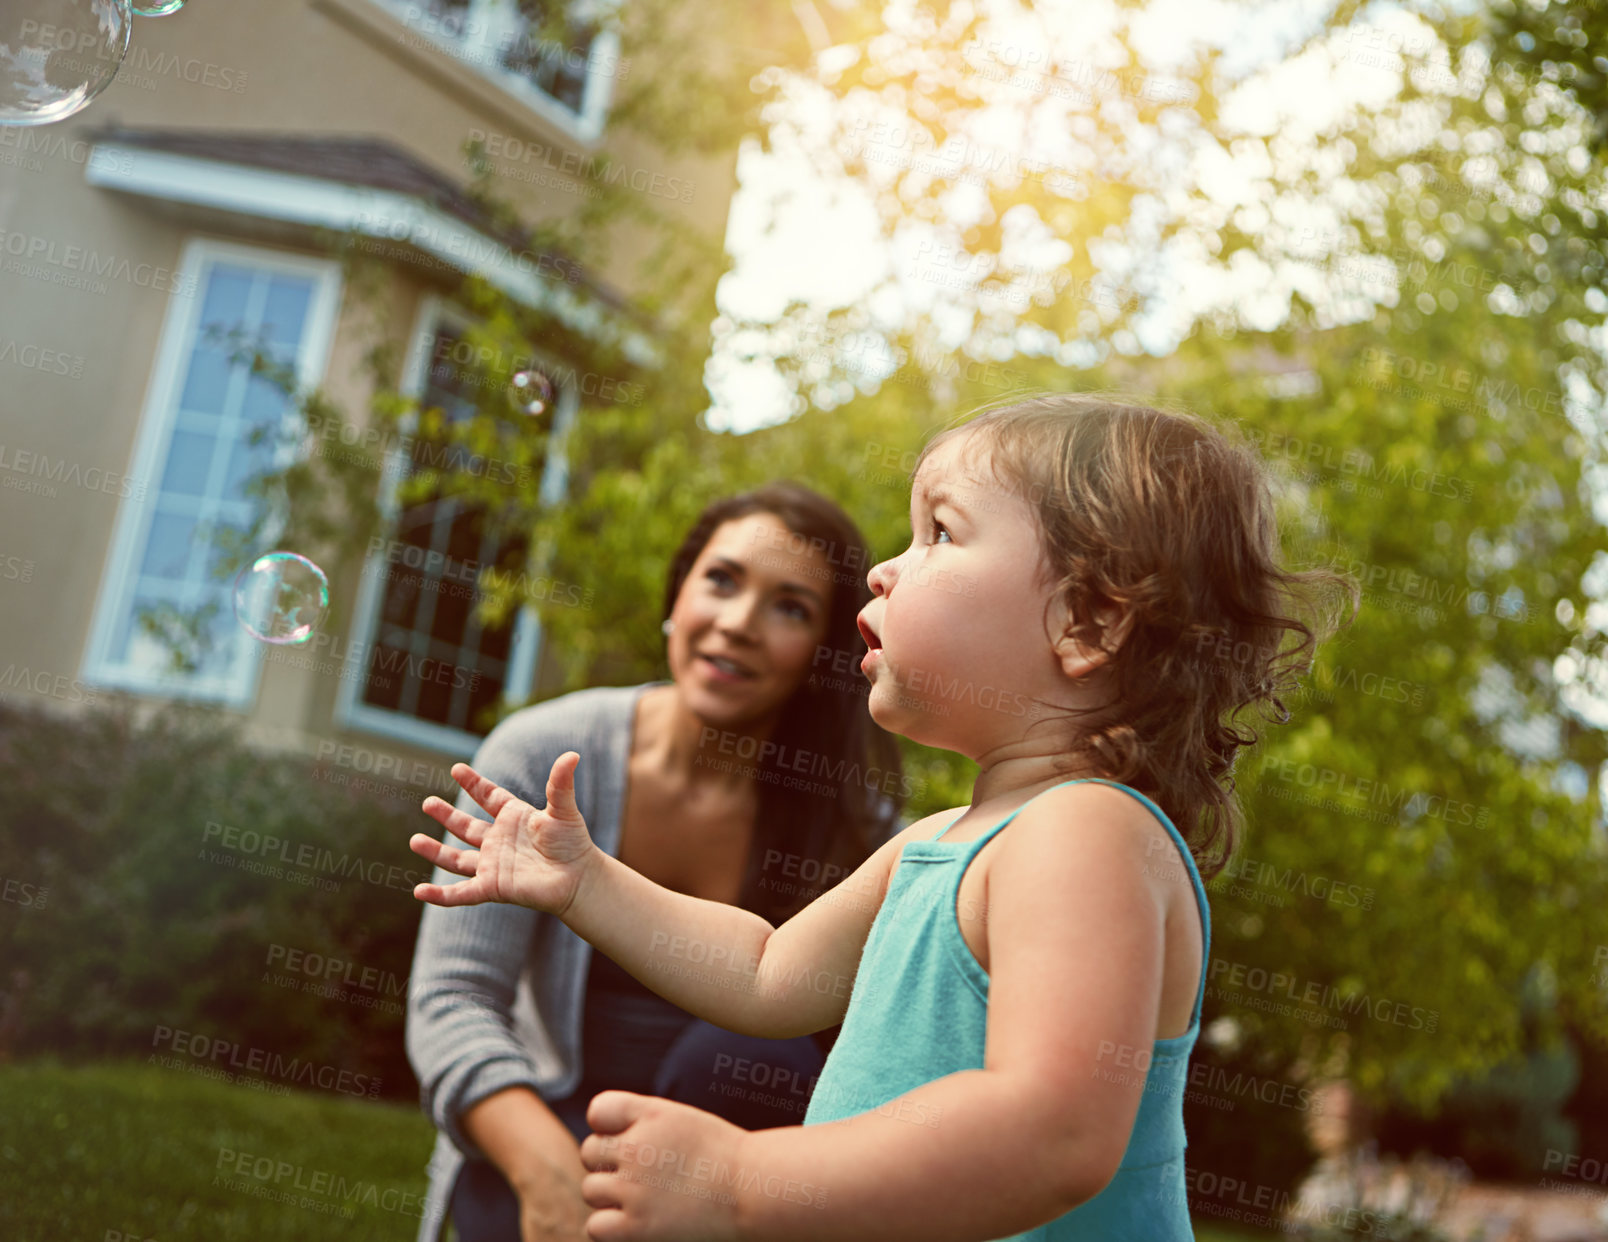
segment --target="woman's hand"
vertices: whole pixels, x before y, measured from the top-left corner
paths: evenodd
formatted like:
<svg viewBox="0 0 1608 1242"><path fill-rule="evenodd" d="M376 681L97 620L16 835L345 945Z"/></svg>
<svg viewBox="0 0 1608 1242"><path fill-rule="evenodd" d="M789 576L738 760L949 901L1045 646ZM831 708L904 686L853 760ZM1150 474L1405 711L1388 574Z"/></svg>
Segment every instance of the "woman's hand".
<svg viewBox="0 0 1608 1242"><path fill-rule="evenodd" d="M496 900L562 916L574 899L596 848L574 801L573 773L581 757L568 750L554 761L546 787L547 808L538 810L477 773L467 763L454 764L451 775L494 820L489 824L434 796L425 799L422 810L476 850L459 850L421 832L410 839L410 849L433 863L470 880L446 886L422 882L414 887L415 898L442 906L472 905Z"/></svg>
<svg viewBox="0 0 1608 1242"><path fill-rule="evenodd" d="M610 1089L592 1097L585 1117L592 1132L580 1145L581 1160L590 1171L581 1181L581 1193L594 1210L587 1224L587 1235L596 1242L734 1242L738 1237L737 1199L756 1171L742 1168L743 1145L747 1132L716 1115L673 1100Z"/></svg>

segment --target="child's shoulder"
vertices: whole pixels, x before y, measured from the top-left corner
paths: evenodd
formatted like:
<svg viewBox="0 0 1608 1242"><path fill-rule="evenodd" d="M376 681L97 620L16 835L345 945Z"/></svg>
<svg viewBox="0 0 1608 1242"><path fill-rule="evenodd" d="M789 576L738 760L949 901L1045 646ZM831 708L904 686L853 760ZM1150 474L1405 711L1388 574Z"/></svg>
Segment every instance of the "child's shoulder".
<svg viewBox="0 0 1608 1242"><path fill-rule="evenodd" d="M1177 846L1158 810L1136 796L1133 790L1091 780L1056 786L1033 797L1021 807L1005 837L1014 838L1005 848L1025 854L1065 853L1071 861L1097 853L1108 861L1121 855L1148 864L1177 854Z"/></svg>
<svg viewBox="0 0 1608 1242"><path fill-rule="evenodd" d="M986 868L986 899L990 907L1016 912L1015 917L996 919L989 929L991 958L1012 953L1011 929L1016 928L1022 944L1041 934L1058 938L1050 929L1059 928L1066 944L1086 943L1086 932L1079 920L1147 921L1152 915L1162 923L1172 924L1174 911L1196 904L1192 872L1164 824L1145 804L1123 789L1090 781L1046 790L1024 803L995 843L997 851Z"/></svg>
<svg viewBox="0 0 1608 1242"><path fill-rule="evenodd" d="M916 839L929 839L936 836L969 808L963 805L935 811L908 825L899 832L895 839L906 841Z"/></svg>
<svg viewBox="0 0 1608 1242"><path fill-rule="evenodd" d="M904 847L912 841L930 840L936 837L968 808L956 807L931 813L913 822L897 832L884 843L878 851L885 859L881 877L881 892L885 894L892 875L897 869L901 860Z"/></svg>

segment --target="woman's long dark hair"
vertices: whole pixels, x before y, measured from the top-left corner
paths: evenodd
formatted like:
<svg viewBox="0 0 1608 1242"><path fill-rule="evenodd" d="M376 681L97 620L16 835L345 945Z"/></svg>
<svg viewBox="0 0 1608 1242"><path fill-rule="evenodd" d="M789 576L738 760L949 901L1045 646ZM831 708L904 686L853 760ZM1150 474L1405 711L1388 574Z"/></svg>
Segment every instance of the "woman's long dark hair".
<svg viewBox="0 0 1608 1242"><path fill-rule="evenodd" d="M872 597L865 575L875 560L856 525L838 505L810 489L790 481L779 481L708 505L686 536L671 564L662 611L667 619L693 565L720 524L757 513L774 515L806 546L823 551L830 565L832 586L827 628L804 681L781 708L769 751L746 758L759 790L754 833L739 904L778 926L840 881L896 832L907 789L896 739L871 720L867 704L868 685L857 666L864 649L855 616Z"/></svg>

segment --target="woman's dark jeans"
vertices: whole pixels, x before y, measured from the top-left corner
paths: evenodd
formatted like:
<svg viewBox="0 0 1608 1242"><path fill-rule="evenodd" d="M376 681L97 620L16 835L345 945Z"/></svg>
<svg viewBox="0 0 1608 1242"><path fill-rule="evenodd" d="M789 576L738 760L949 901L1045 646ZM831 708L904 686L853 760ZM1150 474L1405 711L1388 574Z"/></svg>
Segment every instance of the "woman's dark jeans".
<svg viewBox="0 0 1608 1242"><path fill-rule="evenodd" d="M744 1036L694 1018L678 1036L661 1063L650 1094L675 1100L711 1112L748 1131L802 1123L812 1087L825 1062L812 1036L781 1040ZM515 1194L496 1166L482 1160L466 1160L451 1194L450 1214L459 1242L520 1242L519 1207ZM592 1096L603 1089L585 1083L566 1099L548 1103L579 1143L591 1132L584 1117Z"/></svg>

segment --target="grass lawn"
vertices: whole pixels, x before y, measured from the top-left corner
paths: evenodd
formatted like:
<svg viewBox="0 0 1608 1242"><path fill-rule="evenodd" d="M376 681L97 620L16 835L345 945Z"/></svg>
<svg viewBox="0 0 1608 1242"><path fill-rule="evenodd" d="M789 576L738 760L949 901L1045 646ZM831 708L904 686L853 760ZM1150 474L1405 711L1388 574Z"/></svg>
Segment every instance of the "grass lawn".
<svg viewBox="0 0 1608 1242"><path fill-rule="evenodd" d="M0 1236L11 1242L117 1242L117 1233L128 1239L289 1242L315 1238L412 1241L418 1227L434 1130L418 1108L301 1090L282 1097L136 1062L68 1068L43 1061L0 1066ZM290 1203L263 1195L292 1188L299 1176L303 1190L289 1189Z"/></svg>
<svg viewBox="0 0 1608 1242"><path fill-rule="evenodd" d="M200 1240L204 1242L300 1242L309 1239L413 1241L421 1212L434 1129L417 1108L301 1091L282 1097L137 1062L72 1067L39 1061L0 1066L0 1237L9 1242L110 1242ZM1197 1242L1250 1242L1259 1236L1202 1226ZM277 1190L287 1192L294 1202L268 1197Z"/></svg>

